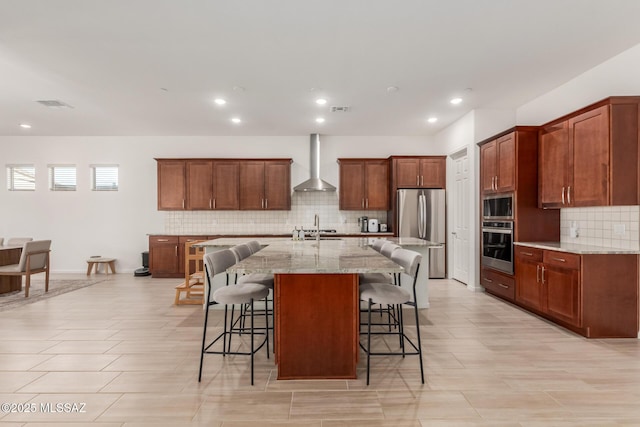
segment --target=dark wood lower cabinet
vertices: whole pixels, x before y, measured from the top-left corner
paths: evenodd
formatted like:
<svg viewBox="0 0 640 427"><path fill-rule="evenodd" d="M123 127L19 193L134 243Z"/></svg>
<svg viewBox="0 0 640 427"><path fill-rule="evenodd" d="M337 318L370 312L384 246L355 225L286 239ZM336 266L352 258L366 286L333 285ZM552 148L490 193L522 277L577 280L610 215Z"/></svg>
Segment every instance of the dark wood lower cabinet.
<svg viewBox="0 0 640 427"><path fill-rule="evenodd" d="M515 260L516 282L515 303L564 327L589 338L638 337L638 255L628 254L577 254L520 246L515 247Z"/></svg>
<svg viewBox="0 0 640 427"><path fill-rule="evenodd" d="M481 272L481 283L485 290L493 294L512 302L515 300L515 281L512 276L506 275L490 269L483 268Z"/></svg>

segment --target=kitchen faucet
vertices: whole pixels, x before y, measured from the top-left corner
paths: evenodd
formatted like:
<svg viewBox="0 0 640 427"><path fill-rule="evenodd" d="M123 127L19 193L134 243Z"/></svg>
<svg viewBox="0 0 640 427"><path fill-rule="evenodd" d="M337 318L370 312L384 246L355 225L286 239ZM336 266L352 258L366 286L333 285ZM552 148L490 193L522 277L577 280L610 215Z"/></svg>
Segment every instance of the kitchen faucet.
<svg viewBox="0 0 640 427"><path fill-rule="evenodd" d="M319 244L320 238L320 224L319 215L317 214L315 214L314 219L314 225L316 228L316 240Z"/></svg>

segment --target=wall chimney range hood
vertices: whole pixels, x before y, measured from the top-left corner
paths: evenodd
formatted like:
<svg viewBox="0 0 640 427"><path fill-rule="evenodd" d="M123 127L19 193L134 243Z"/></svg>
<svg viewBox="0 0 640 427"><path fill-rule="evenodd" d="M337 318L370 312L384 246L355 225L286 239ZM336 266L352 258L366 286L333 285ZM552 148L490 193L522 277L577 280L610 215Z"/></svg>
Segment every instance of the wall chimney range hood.
<svg viewBox="0 0 640 427"><path fill-rule="evenodd" d="M336 191L336 187L328 183L320 178L320 134L310 134L310 177L309 179L294 187L294 191L299 192L324 191Z"/></svg>

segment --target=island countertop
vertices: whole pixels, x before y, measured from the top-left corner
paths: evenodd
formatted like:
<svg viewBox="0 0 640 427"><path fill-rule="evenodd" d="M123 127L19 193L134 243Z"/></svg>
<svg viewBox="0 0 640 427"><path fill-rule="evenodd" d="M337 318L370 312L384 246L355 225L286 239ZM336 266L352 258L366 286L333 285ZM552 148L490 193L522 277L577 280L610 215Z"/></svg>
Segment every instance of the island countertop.
<svg viewBox="0 0 640 427"><path fill-rule="evenodd" d="M266 247L228 269L230 273L244 274L261 273L288 274L294 273L319 274L387 273L394 273L404 271L399 265L372 249L360 239L322 240L318 242L313 240L297 241L281 239L277 241L270 241ZM266 241L260 242L267 245Z"/></svg>

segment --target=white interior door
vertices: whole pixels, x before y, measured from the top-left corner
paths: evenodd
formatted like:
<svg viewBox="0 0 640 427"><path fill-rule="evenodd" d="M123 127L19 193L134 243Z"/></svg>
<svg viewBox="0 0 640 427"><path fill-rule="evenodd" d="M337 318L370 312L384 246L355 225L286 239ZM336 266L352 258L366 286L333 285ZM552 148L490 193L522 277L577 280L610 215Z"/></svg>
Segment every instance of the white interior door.
<svg viewBox="0 0 640 427"><path fill-rule="evenodd" d="M453 274L452 278L468 285L469 277L469 217L468 213L471 208L472 199L471 194L470 182L469 161L467 152L465 151L452 156L452 161L454 168L454 193L452 198L453 202L453 220L451 241L453 245Z"/></svg>

